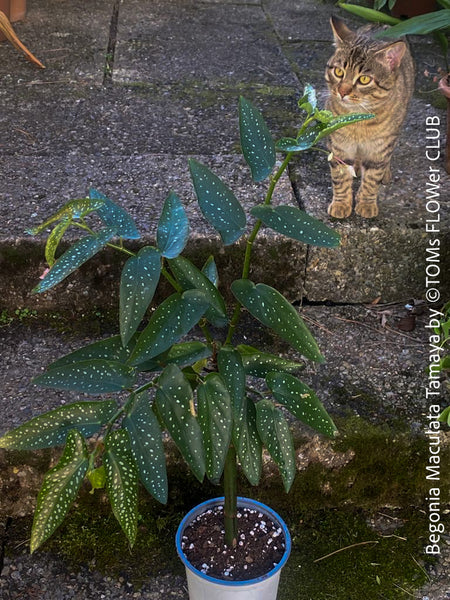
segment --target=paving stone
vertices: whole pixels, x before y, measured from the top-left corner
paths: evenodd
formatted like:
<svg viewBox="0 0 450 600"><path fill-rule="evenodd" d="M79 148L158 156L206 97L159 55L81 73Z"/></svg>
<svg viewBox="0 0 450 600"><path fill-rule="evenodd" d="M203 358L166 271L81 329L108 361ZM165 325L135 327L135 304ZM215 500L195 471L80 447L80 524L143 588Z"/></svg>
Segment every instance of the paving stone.
<svg viewBox="0 0 450 600"><path fill-rule="evenodd" d="M192 2L177 2L173 3L135 0L127 11L121 11L119 22L120 36L114 63L114 82L141 81L167 83L175 81L196 82L207 82L210 86L219 88L232 82L244 82L250 79L253 83L263 83L271 85L297 85L294 76L274 37L273 29L259 6L204 4Z"/></svg>

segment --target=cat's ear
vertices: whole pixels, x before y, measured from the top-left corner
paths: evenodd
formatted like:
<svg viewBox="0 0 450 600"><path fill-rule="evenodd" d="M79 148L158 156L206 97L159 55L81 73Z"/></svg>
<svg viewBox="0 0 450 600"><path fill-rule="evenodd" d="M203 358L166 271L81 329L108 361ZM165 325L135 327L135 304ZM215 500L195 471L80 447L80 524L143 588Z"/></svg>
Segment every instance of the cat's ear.
<svg viewBox="0 0 450 600"><path fill-rule="evenodd" d="M403 41L399 41L383 48L375 53L377 59L387 66L392 71L400 66L403 57L406 51L406 45Z"/></svg>
<svg viewBox="0 0 450 600"><path fill-rule="evenodd" d="M355 34L347 27L343 21L336 17L332 16L330 19L330 23L334 38L335 45L339 45L353 38Z"/></svg>

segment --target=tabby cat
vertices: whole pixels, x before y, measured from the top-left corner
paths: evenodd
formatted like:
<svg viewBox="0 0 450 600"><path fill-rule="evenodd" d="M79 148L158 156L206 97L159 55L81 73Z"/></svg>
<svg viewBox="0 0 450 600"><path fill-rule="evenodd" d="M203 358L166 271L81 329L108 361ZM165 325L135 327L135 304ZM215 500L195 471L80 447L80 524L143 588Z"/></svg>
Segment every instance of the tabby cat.
<svg viewBox="0 0 450 600"><path fill-rule="evenodd" d="M333 188L333 200L327 209L330 215L337 218L346 218L352 213L352 181L355 173L361 173L361 184L356 197L355 213L366 218L375 217L378 213L377 199L380 183L388 184L391 178L390 161L414 88L414 65L406 41L389 41L373 39L373 34L380 26L367 25L353 32L340 20L331 18L336 50L327 65L325 77L329 88L328 110L338 115L354 112L376 114L374 119L356 123L336 131L330 136L330 149L333 156L330 163Z"/></svg>

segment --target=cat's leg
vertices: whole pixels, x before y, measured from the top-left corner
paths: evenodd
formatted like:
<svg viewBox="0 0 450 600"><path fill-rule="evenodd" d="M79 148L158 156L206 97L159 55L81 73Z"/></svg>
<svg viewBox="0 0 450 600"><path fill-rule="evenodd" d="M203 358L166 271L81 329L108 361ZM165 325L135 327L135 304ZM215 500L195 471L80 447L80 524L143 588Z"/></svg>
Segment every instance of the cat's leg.
<svg viewBox="0 0 450 600"><path fill-rule="evenodd" d="M365 218L372 218L378 215L377 199L380 185L386 181L386 177L390 175L390 161L382 160L378 162L372 161L366 161L362 160L362 174L361 185L357 193L356 200L355 212L359 215Z"/></svg>
<svg viewBox="0 0 450 600"><path fill-rule="evenodd" d="M333 159L330 164L333 192L333 198L332 202L328 207L328 214L333 217L341 219L350 216L352 212L353 198L352 188L354 173L352 162L348 161L351 164L346 164L340 161L339 162Z"/></svg>

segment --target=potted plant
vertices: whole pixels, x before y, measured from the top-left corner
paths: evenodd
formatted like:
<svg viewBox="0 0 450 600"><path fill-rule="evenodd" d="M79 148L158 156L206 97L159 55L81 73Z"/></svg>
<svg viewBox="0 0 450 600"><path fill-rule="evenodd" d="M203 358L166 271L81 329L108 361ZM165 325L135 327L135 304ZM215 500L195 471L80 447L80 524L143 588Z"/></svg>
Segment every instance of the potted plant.
<svg viewBox="0 0 450 600"><path fill-rule="evenodd" d="M201 212L227 246L245 238L241 277L230 285L236 303L230 317L219 288L216 264L212 256L200 268L181 255L189 238L189 223L181 201L173 191L167 197L158 223L155 246L145 245L137 253L126 248L123 242L140 238L136 225L126 211L92 188L88 198L70 201L31 234L39 234L54 226L46 242L45 254L48 267L34 293L49 291L107 245L126 256L120 280L119 335L90 344L52 363L34 382L41 386L94 394L121 393L124 403L112 399L75 402L39 416L0 437L0 447L21 450L66 445L59 462L47 473L38 496L31 536L32 553L61 525L86 476L94 488L105 487L115 515L132 546L137 534L138 481L162 504L168 501L168 487L162 430L167 430L198 481L223 482L224 497L197 508L184 519L177 534L177 548L186 566L192 598L275 598L280 570L289 556L289 533L281 518L269 508L238 496L236 486L238 461L250 484L257 485L261 474L263 445L277 465L287 492L296 474L294 447L288 421L280 406L325 436L334 436L336 427L314 392L294 375L300 364L246 345L234 344L234 335L244 309L290 344L304 358L320 362L324 360L316 342L296 310L278 291L267 285L250 281L252 248L262 225L307 244L330 247L339 245L339 234L295 206L272 206L274 189L294 154L315 147L318 141L336 129L374 116L369 114L334 117L330 112L318 109L314 89L308 85L298 105L307 114L296 138L282 138L276 145L259 110L242 97L239 102L240 140L243 154L256 183L270 178L264 202L250 209L256 221L248 234L246 213L229 187L205 165L193 159L189 163L191 177ZM188 558L197 543L189 538L199 520L203 530L214 529L220 541L202 544L213 548L212 564L216 562L217 550L228 559L218 575L206 558ZM146 326L140 327L161 279L166 279L174 292L153 310ZM58 245L70 226L76 226L86 234L56 259ZM202 340L182 340L195 325L203 335ZM245 558L245 536L258 550ZM286 153L280 165L276 165L276 150ZM210 527L212 518L220 518L220 526ZM265 567L257 565L259 556L265 555ZM239 568L234 556L244 556ZM249 522L249 531L243 534L244 522ZM208 525L202 522L205 511Z"/></svg>

